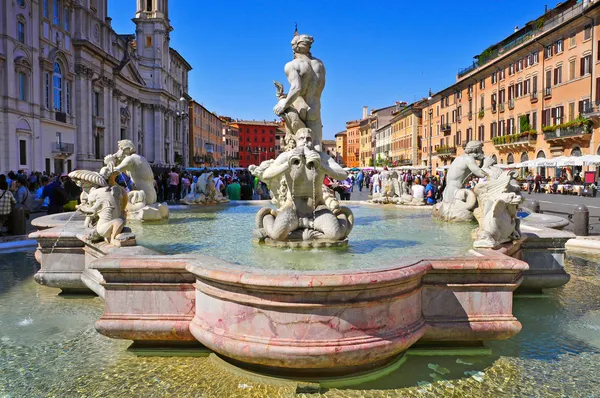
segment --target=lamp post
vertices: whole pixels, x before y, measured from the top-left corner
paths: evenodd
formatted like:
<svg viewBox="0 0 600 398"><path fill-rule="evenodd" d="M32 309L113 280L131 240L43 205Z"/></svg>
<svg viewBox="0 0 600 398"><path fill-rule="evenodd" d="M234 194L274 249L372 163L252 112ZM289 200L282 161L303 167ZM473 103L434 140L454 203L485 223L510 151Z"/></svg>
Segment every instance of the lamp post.
<svg viewBox="0 0 600 398"><path fill-rule="evenodd" d="M429 161L428 167L429 165L430 177L432 174L432 136L433 132L432 128L433 124L432 119L433 113L433 109L434 108L430 107L429 112L430 127L429 142L429 146L428 153L429 151L428 159L429 157L428 163ZM429 97L429 100L431 100L431 97Z"/></svg>

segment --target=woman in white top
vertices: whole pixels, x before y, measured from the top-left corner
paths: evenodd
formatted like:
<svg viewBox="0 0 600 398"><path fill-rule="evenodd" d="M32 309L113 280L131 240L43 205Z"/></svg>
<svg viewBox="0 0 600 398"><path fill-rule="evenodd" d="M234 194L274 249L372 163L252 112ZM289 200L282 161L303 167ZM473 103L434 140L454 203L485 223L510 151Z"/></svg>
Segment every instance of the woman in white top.
<svg viewBox="0 0 600 398"><path fill-rule="evenodd" d="M418 177L413 184L411 188L413 198L424 200L425 188L421 183L420 179Z"/></svg>

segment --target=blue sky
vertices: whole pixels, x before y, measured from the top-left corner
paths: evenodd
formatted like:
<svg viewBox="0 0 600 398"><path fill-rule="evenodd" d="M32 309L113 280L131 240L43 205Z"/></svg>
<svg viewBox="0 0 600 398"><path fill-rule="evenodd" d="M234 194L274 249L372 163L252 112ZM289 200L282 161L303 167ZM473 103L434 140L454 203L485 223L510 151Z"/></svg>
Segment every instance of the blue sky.
<svg viewBox="0 0 600 398"><path fill-rule="evenodd" d="M476 54L510 34L516 25L521 26L543 14L545 4L552 8L555 4L545 0L499 0L427 1L379 0L373 1L339 0L268 1L262 0L234 1L170 0L170 17L174 30L171 35L171 46L180 52L194 68L190 73L190 96L215 113L243 119L274 120L272 109L276 102L273 80L282 81L289 88L282 68L292 57L290 43L296 21L300 32L314 36L313 55L323 61L327 69L327 82L322 99L322 114L325 138L333 138L334 134L345 129L346 121L360 118L363 104L375 109L390 105L397 101L411 102L427 95L430 86L435 92L453 83L458 69L469 65ZM109 0L109 14L113 19L113 26L117 33L134 33L135 0Z"/></svg>

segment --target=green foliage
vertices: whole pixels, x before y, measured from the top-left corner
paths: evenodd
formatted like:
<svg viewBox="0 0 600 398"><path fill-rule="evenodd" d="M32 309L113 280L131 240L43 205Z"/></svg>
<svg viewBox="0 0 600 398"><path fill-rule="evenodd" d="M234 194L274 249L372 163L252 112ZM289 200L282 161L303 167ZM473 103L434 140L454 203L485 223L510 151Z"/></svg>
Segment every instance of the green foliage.
<svg viewBox="0 0 600 398"><path fill-rule="evenodd" d="M479 119L483 118L485 114L484 110L482 109L481 109L478 114Z"/></svg>
<svg viewBox="0 0 600 398"><path fill-rule="evenodd" d="M521 115L519 119L520 127L520 131L523 132L531 130L531 125L530 127L529 119L528 115Z"/></svg>
<svg viewBox="0 0 600 398"><path fill-rule="evenodd" d="M441 154L452 153L456 153L456 147L445 145L442 145L438 146L436 153Z"/></svg>
<svg viewBox="0 0 600 398"><path fill-rule="evenodd" d="M589 132L593 126L593 121L581 115L580 114L577 118L571 121L557 125L551 126L543 126L542 129L543 132L553 132L558 129L562 129L576 127L585 127L586 132Z"/></svg>
<svg viewBox="0 0 600 398"><path fill-rule="evenodd" d="M374 162L372 158L370 158L368 164L369 167L373 167L374 166Z"/></svg>

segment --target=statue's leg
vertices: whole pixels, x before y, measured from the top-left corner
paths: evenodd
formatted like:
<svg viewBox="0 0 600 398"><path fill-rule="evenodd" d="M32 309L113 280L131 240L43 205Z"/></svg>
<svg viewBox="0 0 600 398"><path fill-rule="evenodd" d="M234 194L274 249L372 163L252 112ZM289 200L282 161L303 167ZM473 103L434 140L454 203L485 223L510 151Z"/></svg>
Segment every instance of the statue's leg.
<svg viewBox="0 0 600 398"><path fill-rule="evenodd" d="M266 215L263 220L264 229L269 237L274 240L281 241L286 240L290 232L291 232L298 228L298 219L296 213L292 207L285 207L280 210L276 218L271 215Z"/></svg>

